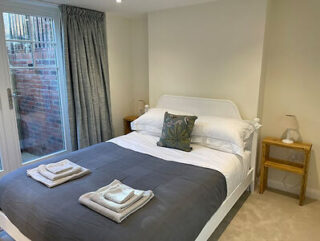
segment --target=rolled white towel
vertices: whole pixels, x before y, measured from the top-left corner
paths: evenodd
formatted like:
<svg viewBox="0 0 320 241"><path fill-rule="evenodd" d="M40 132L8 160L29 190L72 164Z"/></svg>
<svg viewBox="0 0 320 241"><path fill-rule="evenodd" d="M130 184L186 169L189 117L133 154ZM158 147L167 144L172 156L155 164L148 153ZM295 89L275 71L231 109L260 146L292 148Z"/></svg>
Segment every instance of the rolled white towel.
<svg viewBox="0 0 320 241"><path fill-rule="evenodd" d="M50 172L54 174L59 174L63 172L67 171L73 168L73 166L71 162L67 159L65 159L63 160L55 163L51 163L46 165L46 169Z"/></svg>
<svg viewBox="0 0 320 241"><path fill-rule="evenodd" d="M105 198L115 203L122 204L126 202L131 198L133 197L135 190L132 188L122 183L118 180L114 180L114 181L99 192L104 192L104 198Z"/></svg>
<svg viewBox="0 0 320 241"><path fill-rule="evenodd" d="M82 170L80 166L75 166L71 169L60 174L54 174L47 170L46 165L41 165L38 167L38 171L41 175L50 180L53 181L66 177L71 176L78 173Z"/></svg>

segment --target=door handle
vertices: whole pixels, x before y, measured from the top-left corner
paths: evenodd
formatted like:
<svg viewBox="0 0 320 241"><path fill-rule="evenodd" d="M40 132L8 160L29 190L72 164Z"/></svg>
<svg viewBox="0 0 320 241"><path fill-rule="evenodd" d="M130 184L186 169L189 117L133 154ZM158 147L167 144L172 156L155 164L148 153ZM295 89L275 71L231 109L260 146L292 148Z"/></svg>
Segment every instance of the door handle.
<svg viewBox="0 0 320 241"><path fill-rule="evenodd" d="M10 88L7 88L7 94L8 98L9 108L11 111L13 108L13 98L12 93Z"/></svg>
<svg viewBox="0 0 320 241"><path fill-rule="evenodd" d="M22 97L24 96L22 95L20 95L15 92L13 92L12 95L13 98Z"/></svg>

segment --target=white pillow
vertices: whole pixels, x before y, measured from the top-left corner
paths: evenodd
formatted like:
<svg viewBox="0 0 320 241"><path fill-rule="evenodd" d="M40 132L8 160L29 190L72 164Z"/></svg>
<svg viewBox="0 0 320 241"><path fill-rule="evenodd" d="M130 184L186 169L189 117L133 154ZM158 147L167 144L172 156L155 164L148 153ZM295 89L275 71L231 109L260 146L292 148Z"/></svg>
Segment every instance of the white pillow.
<svg viewBox="0 0 320 241"><path fill-rule="evenodd" d="M222 151L236 154L242 157L244 156L245 143L249 138L252 133L261 126L255 121L248 121L229 118L216 117L210 116L199 116L195 124L192 134L192 138L191 142L199 144L215 149Z"/></svg>
<svg viewBox="0 0 320 241"><path fill-rule="evenodd" d="M181 115L192 115L192 114L174 110L161 108L151 108L150 110L135 120L135 121L131 122L131 129L140 132L151 135L160 137L161 136L164 119L164 115L166 111L172 114Z"/></svg>
<svg viewBox="0 0 320 241"><path fill-rule="evenodd" d="M253 121L248 121L228 118L209 116L198 116L193 129L191 140L192 143L203 145L210 148L239 155L243 158L246 143L249 139L250 135L261 126L257 120ZM179 111L161 108L153 108L131 123L132 130L143 133L159 137L161 136L165 112L167 111L170 113L180 115L192 115L194 114Z"/></svg>

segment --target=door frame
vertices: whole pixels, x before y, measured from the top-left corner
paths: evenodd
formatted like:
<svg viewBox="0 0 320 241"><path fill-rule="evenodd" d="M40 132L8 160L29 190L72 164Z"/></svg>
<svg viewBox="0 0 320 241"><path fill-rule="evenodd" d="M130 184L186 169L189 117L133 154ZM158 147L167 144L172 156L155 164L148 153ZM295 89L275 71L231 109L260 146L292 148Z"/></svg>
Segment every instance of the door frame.
<svg viewBox="0 0 320 241"><path fill-rule="evenodd" d="M71 150L71 142L70 138L67 105L67 87L65 79L65 71L63 61L62 45L60 29L60 13L57 5L30 1L27 5L25 2L19 0L15 1L2 0L0 3L0 80L0 134L1 132L0 138L1 158L4 171L0 172L0 177L8 172L12 171L22 166L26 165L53 157L69 151ZM22 159L20 149L20 144L16 116L15 108L9 110L9 103L7 93L8 88L12 89L8 59L4 31L3 12L8 12L12 13L39 16L50 17L54 19L56 38L56 44L57 48L56 55L58 65L59 85L61 100L61 109L63 130L64 134L65 150L60 152L54 153L26 163L22 163Z"/></svg>

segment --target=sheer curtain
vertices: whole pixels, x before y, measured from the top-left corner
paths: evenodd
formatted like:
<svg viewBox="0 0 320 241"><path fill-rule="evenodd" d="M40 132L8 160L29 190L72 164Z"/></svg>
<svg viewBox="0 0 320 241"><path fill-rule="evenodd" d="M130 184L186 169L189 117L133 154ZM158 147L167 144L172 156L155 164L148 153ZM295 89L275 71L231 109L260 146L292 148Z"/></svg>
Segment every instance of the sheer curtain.
<svg viewBox="0 0 320 241"><path fill-rule="evenodd" d="M105 14L101 12L64 5L60 6L62 25L63 41L65 69L67 83L69 120L71 140L73 150L75 150L107 140L112 138L113 133L112 129L111 116L109 82L107 54L106 37Z"/></svg>

